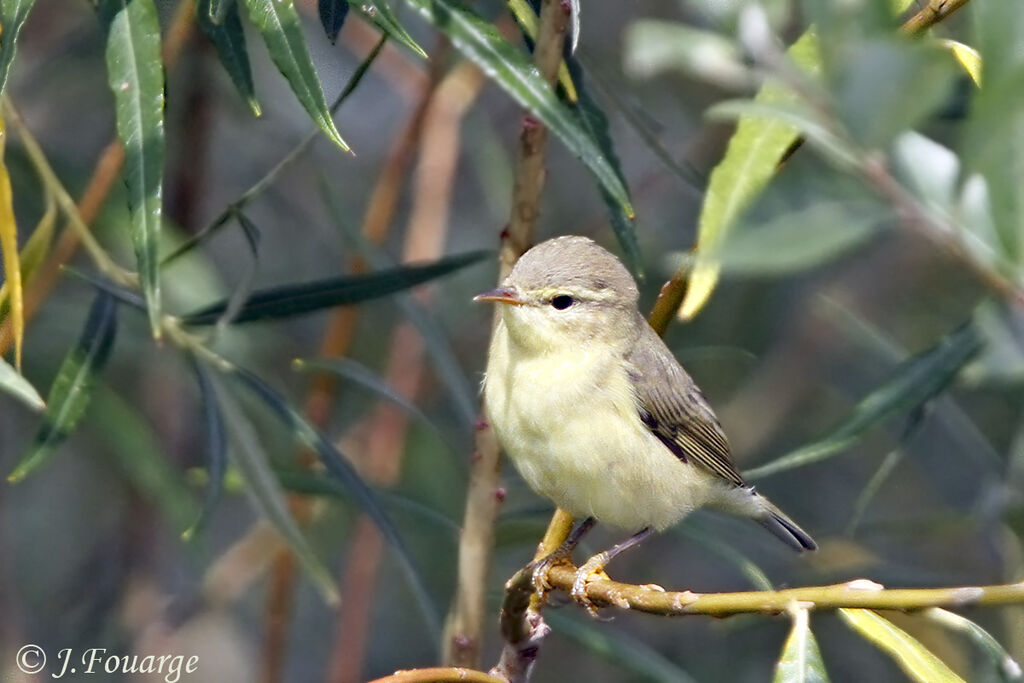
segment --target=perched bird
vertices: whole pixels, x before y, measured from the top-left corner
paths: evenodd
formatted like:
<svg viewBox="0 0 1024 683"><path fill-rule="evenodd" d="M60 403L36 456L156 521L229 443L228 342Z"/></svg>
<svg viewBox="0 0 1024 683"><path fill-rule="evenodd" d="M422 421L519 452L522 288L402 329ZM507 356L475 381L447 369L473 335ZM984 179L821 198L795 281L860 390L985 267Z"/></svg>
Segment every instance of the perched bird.
<svg viewBox="0 0 1024 683"><path fill-rule="evenodd" d="M613 557L655 532L666 529L697 508L708 506L757 521L796 551L816 549L816 543L794 522L744 481L732 461L726 436L705 397L638 310L638 288L632 276L616 257L586 237L566 236L545 241L526 252L498 288L479 295L474 300L500 303L500 316L492 337L484 383L484 406L500 444L532 489L582 521L561 549L543 564L542 582L553 562L564 560L595 520L634 533L628 540L590 559L578 569L572 596L586 605L586 585Z"/></svg>

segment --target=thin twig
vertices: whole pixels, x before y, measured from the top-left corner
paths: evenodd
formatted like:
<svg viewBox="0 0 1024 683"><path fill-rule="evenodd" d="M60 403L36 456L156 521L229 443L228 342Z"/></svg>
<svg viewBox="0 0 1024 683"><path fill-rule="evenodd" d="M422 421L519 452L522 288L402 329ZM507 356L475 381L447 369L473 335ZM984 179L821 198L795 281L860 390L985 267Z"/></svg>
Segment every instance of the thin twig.
<svg viewBox="0 0 1024 683"><path fill-rule="evenodd" d="M928 4L908 19L901 28L904 32L914 35L920 34L940 22L965 5L970 0L931 0Z"/></svg>

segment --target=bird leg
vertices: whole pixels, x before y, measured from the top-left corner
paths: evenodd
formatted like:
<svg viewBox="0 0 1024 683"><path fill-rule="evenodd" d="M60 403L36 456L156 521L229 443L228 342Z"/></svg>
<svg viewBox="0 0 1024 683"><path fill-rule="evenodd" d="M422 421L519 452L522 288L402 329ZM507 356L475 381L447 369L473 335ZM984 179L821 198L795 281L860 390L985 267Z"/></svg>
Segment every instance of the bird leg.
<svg viewBox="0 0 1024 683"><path fill-rule="evenodd" d="M543 558L530 563L533 572L532 583L539 599L543 599L546 592L552 589L548 577L552 568L561 564L571 564L571 556L573 551L583 537L594 525L597 521L592 517L588 517L575 527L563 543L550 554Z"/></svg>
<svg viewBox="0 0 1024 683"><path fill-rule="evenodd" d="M652 527L646 527L626 540L603 552L596 554L585 562L576 572L571 594L572 598L586 609L591 616L597 618L598 616L596 607L586 594L588 582L596 580L609 579L603 568L613 559L626 550L638 544L653 533Z"/></svg>

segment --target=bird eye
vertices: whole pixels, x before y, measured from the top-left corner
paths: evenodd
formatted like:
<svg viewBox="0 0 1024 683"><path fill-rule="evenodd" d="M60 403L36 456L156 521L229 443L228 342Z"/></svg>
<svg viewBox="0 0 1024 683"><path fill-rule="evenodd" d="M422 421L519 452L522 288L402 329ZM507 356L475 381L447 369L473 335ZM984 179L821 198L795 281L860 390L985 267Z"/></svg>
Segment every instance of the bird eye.
<svg viewBox="0 0 1024 683"><path fill-rule="evenodd" d="M576 303L572 296L566 295L557 295L551 301L551 306L558 310L564 310Z"/></svg>

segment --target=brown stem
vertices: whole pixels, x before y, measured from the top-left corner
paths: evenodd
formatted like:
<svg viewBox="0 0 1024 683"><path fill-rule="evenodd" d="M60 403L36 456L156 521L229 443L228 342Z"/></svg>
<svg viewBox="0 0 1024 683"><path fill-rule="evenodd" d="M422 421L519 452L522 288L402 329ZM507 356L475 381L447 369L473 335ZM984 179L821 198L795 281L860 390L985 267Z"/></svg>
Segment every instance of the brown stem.
<svg viewBox="0 0 1024 683"><path fill-rule="evenodd" d="M398 671L393 674L374 680L369 683L508 683L507 681L476 670L457 667L438 667L432 668L417 669Z"/></svg>
<svg viewBox="0 0 1024 683"><path fill-rule="evenodd" d="M941 21L965 5L970 0L931 0L926 6L918 11L905 22L902 27L903 31L913 35L920 34Z"/></svg>
<svg viewBox="0 0 1024 683"><path fill-rule="evenodd" d="M460 537L458 574L456 592L446 625L444 643L444 659L445 663L472 666L479 665L487 580L489 572L495 522L500 500L500 450L488 421L482 415L477 428L474 457L471 463L462 533ZM508 274L519 257L533 243L545 173L544 164L547 129L528 114L524 120L515 165L511 216L507 228L502 232L499 259L499 281ZM559 67L569 16L568 6L557 0L543 0L533 61L543 77L553 85Z"/></svg>

